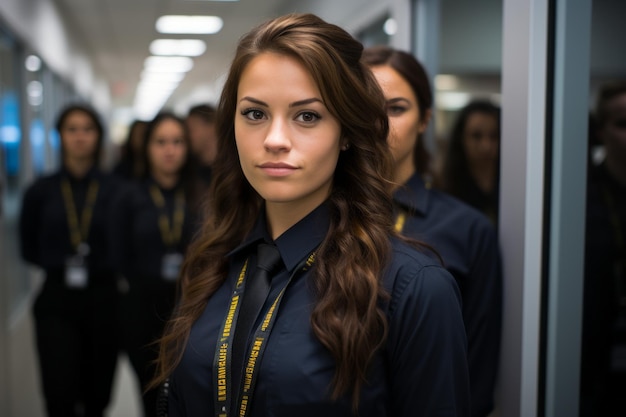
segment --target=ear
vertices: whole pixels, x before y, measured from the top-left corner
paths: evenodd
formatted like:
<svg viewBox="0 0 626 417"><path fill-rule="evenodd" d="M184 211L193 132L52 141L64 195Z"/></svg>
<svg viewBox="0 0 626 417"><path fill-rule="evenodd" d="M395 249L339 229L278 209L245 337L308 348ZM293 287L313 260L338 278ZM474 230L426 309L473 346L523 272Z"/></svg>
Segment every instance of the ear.
<svg viewBox="0 0 626 417"><path fill-rule="evenodd" d="M421 117L419 129L419 134L424 133L424 132L427 128L430 122L432 115L432 107L425 112L425 114L421 115Z"/></svg>

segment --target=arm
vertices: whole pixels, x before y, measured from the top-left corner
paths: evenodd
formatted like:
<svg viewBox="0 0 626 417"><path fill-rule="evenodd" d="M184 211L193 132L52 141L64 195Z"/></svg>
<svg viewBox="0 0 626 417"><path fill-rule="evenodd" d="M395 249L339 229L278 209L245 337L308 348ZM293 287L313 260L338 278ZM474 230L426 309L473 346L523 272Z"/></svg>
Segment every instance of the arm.
<svg viewBox="0 0 626 417"><path fill-rule="evenodd" d="M412 277L398 276L392 297L394 308L389 323L388 352L389 356L392 411L390 415L400 417L417 416L469 416L469 391L465 334L460 305L460 295L454 279L445 269L435 266L425 266L414 272Z"/></svg>
<svg viewBox="0 0 626 417"><path fill-rule="evenodd" d="M469 279L462 293L463 303L463 314L468 341L468 359L472 404L472 417L485 417L494 409L494 390L498 367L501 329L502 291L502 281L500 257L495 230L490 225L486 225L472 234L472 264Z"/></svg>
<svg viewBox="0 0 626 417"><path fill-rule="evenodd" d="M132 211L133 188L129 185L119 186L119 192L113 199L111 203L107 239L109 247L109 253L111 265L115 272L125 275L129 273L132 245L133 209Z"/></svg>
<svg viewBox="0 0 626 417"><path fill-rule="evenodd" d="M41 265L39 242L39 234L41 219L41 213L42 205L41 192L35 184L27 189L23 197L21 210L19 218L19 231L21 256L26 261L36 265Z"/></svg>

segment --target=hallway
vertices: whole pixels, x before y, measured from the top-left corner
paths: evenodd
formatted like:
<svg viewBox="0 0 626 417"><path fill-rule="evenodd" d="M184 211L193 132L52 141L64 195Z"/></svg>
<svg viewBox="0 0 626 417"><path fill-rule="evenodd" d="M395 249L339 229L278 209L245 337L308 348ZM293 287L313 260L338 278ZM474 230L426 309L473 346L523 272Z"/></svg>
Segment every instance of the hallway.
<svg viewBox="0 0 626 417"><path fill-rule="evenodd" d="M40 392L39 381L32 327L33 323L30 310L25 307L16 314L17 318L11 325L10 331L12 335L9 356L9 370L12 387L20 387L20 389L10 393L11 409L11 416L28 417L44 417L44 406ZM116 372L111 404L107 417L140 417L140 411L139 394L136 387L133 373L125 355L121 355Z"/></svg>

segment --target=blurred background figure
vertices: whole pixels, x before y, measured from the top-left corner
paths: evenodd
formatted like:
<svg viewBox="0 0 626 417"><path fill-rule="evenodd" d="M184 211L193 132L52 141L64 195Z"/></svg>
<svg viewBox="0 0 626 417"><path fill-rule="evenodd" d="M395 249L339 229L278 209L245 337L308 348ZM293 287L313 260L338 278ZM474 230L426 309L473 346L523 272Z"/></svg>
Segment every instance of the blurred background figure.
<svg viewBox="0 0 626 417"><path fill-rule="evenodd" d="M500 108L490 102L481 100L471 102L461 110L451 131L440 177L439 186L449 193L483 212L497 225L498 214L499 176L500 119Z"/></svg>
<svg viewBox="0 0 626 417"><path fill-rule="evenodd" d="M115 339L116 288L114 274L108 266L106 231L110 205L115 189L113 179L98 170L98 162L103 139L103 129L98 116L91 108L81 104L68 106L61 112L56 125L61 141L62 162L60 171L40 179L28 188L24 196L20 217L21 252L24 260L44 269L45 281L34 305L37 350L39 359L40 373L48 417L101 416L109 403L117 356L117 345Z"/></svg>
<svg viewBox="0 0 626 417"><path fill-rule="evenodd" d="M153 362L156 358L156 346L151 344L159 337L175 303L175 283L186 248L195 230L195 202L198 194L190 159L190 146L184 121L171 113L161 113L147 125L143 146L143 156L146 163L146 173L140 181L128 183L115 201L111 218L111 250L116 268L122 276L122 290L120 314L121 346L126 352L137 377L142 392L154 373ZM143 408L145 417L156 416L156 390L143 392Z"/></svg>
<svg viewBox="0 0 626 417"><path fill-rule="evenodd" d="M626 304L626 82L605 84L599 91L595 111L595 136L604 149L605 158L600 164L592 164L588 175L585 268L584 306L581 372L581 416L626 415Z"/></svg>
<svg viewBox="0 0 626 417"><path fill-rule="evenodd" d="M205 184L207 189L211 178L211 167L216 157L217 151L217 136L215 128L216 109L212 106L208 104L202 104L191 107L185 121L188 131L191 144L192 158L193 163L198 176Z"/></svg>
<svg viewBox="0 0 626 417"><path fill-rule="evenodd" d="M436 251L430 255L442 256L444 265L454 276L461 290L464 322L468 340L468 358L472 404L471 416L485 417L493 410L495 381L498 367L501 326L502 282L499 250L495 230L488 218L477 210L440 190L432 189L430 182L430 156L425 147L422 136L428 125L432 112L433 96L426 72L420 63L410 54L383 46L367 48L363 56L364 62L370 66L384 94L390 127L388 141L396 164L394 178L398 186L394 192L394 201L396 208L396 230L407 236L421 240L430 245Z"/></svg>
<svg viewBox="0 0 626 417"><path fill-rule="evenodd" d="M126 180L137 179L142 176L145 168L145 162L142 156L142 148L147 122L139 120L135 120L130 126L127 138L121 149L120 159L113 169L113 173Z"/></svg>

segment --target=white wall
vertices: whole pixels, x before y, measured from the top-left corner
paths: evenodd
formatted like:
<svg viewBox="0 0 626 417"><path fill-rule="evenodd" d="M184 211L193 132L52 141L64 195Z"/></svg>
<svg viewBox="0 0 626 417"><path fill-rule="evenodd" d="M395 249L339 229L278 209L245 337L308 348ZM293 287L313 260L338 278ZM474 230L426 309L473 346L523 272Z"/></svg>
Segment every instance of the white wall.
<svg viewBox="0 0 626 417"><path fill-rule="evenodd" d="M92 102L97 109L104 113L108 113L110 102L110 93L107 85L94 74L89 55L77 40L80 36L75 36L67 30L69 26L52 0L1 0L0 5L0 15L3 21L22 42L35 53L56 73L71 83L80 94Z"/></svg>

